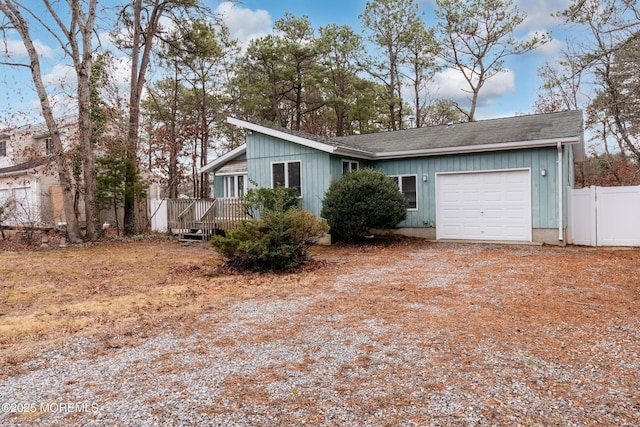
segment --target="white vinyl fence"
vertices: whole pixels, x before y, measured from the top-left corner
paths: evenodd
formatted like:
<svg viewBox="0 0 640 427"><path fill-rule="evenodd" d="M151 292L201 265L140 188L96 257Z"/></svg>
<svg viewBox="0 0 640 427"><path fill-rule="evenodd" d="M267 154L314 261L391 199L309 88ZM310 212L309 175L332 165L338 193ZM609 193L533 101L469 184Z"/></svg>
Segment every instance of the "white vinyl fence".
<svg viewBox="0 0 640 427"><path fill-rule="evenodd" d="M151 218L151 230L158 232L168 232L168 226L167 203L165 199L149 199L149 207Z"/></svg>
<svg viewBox="0 0 640 427"><path fill-rule="evenodd" d="M626 187L592 187L575 190L569 190L568 207L569 222L568 226L569 244L596 246L640 246L640 186Z"/></svg>

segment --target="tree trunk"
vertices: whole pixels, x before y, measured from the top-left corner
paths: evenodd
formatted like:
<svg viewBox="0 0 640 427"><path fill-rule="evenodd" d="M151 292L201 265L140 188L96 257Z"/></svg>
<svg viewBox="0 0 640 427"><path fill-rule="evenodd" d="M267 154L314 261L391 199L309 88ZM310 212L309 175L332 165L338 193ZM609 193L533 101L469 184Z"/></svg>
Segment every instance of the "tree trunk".
<svg viewBox="0 0 640 427"><path fill-rule="evenodd" d="M132 40L130 93L129 106L129 114L126 157L125 162L124 205L123 229L124 235L132 235L136 234L137 230L135 210L135 188L137 177L137 169L136 156L138 144L140 97L140 91L139 87L143 82L139 75L140 69L140 48L142 36L141 18L142 10L142 0L135 0L133 9L134 17L133 21L134 29Z"/></svg>
<svg viewBox="0 0 640 427"><path fill-rule="evenodd" d="M92 42L97 0L92 0L89 5L88 14L83 21L80 16L81 12L78 3L74 3L74 21L78 22L81 29L82 43L82 58L79 52L74 52L75 67L78 78L78 121L81 147L83 158L84 194L86 225L86 238L93 241L97 239L100 230L96 190L95 154L93 144L92 127L90 117L91 104L90 97L91 91L89 82L93 60Z"/></svg>
<svg viewBox="0 0 640 427"><path fill-rule="evenodd" d="M124 211L123 226L125 235L135 235L138 231L137 226L135 206L136 189L138 182L137 150L138 150L140 105L146 72L150 59L153 39L157 32L159 21L166 7L170 6L169 2L162 2L158 0L151 2L151 8L143 19L143 0L134 0L133 5L133 28L131 62L131 83L129 102L128 141L125 175L124 204Z"/></svg>
<svg viewBox="0 0 640 427"><path fill-rule="evenodd" d="M390 99L389 97L390 130L396 131L397 129L395 106L396 84L397 84L396 79L397 76L396 71L397 64L396 63L396 59L393 50L393 46L389 45L388 47L389 59L389 93Z"/></svg>
<svg viewBox="0 0 640 427"><path fill-rule="evenodd" d="M207 164L208 160L209 125L210 125L207 115L207 98L206 81L201 78L201 85L200 89L202 96L200 108L201 122L201 142L200 165L201 168ZM208 173L200 173L200 199L208 198L210 194L210 190L209 177Z"/></svg>

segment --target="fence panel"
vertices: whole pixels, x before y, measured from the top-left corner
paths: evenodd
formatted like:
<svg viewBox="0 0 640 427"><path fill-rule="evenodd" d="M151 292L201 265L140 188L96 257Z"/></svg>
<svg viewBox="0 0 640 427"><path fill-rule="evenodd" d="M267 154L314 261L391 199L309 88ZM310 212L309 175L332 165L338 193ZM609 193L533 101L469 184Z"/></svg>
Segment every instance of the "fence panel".
<svg viewBox="0 0 640 427"><path fill-rule="evenodd" d="M150 199L150 204L149 206L151 218L151 227L152 231L159 232L168 232L168 216L167 201L164 199L160 200L156 199Z"/></svg>
<svg viewBox="0 0 640 427"><path fill-rule="evenodd" d="M640 246L640 186L634 187L597 187L597 246Z"/></svg>
<svg viewBox="0 0 640 427"><path fill-rule="evenodd" d="M628 187L593 187L569 191L569 243L579 245L602 246L640 246L640 186Z"/></svg>
<svg viewBox="0 0 640 427"><path fill-rule="evenodd" d="M568 215L569 223L568 231L570 244L596 246L596 188L594 187L579 189L569 189Z"/></svg>

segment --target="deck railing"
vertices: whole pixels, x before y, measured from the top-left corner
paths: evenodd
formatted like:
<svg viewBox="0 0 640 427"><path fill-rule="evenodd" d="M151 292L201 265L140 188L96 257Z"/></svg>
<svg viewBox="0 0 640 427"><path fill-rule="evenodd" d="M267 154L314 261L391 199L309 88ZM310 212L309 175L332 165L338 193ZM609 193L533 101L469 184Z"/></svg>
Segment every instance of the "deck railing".
<svg viewBox="0 0 640 427"><path fill-rule="evenodd" d="M198 232L208 236L214 235L216 231L236 228L238 221L246 218L246 211L244 201L238 198L219 198L215 199L167 199L168 227L181 237L188 233Z"/></svg>

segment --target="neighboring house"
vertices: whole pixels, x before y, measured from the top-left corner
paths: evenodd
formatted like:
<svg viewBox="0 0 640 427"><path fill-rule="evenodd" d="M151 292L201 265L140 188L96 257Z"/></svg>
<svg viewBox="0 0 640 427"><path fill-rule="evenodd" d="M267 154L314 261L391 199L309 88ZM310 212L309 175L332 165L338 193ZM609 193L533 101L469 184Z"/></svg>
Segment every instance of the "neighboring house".
<svg viewBox="0 0 640 427"><path fill-rule="evenodd" d="M61 190L54 165L52 161L53 148L49 132L44 124L26 126L0 132L0 206L5 208L0 218L3 225L16 226L29 226L54 225L66 222L63 209ZM59 120L59 128L63 144L68 147L75 138L75 121L70 116Z"/></svg>
<svg viewBox="0 0 640 427"><path fill-rule="evenodd" d="M240 197L249 187L295 187L300 191L304 208L319 215L324 195L331 183L350 171L365 167L378 168L394 178L408 202L407 219L400 224L397 232L407 235L443 240L515 241L565 244L567 219L566 210L568 188L572 188L574 181L574 161L584 158L583 119L581 110L546 114L521 116L439 126L332 138L326 138L229 118L228 122L246 130L246 143L206 165L202 171L214 173L214 190L216 197Z"/></svg>

